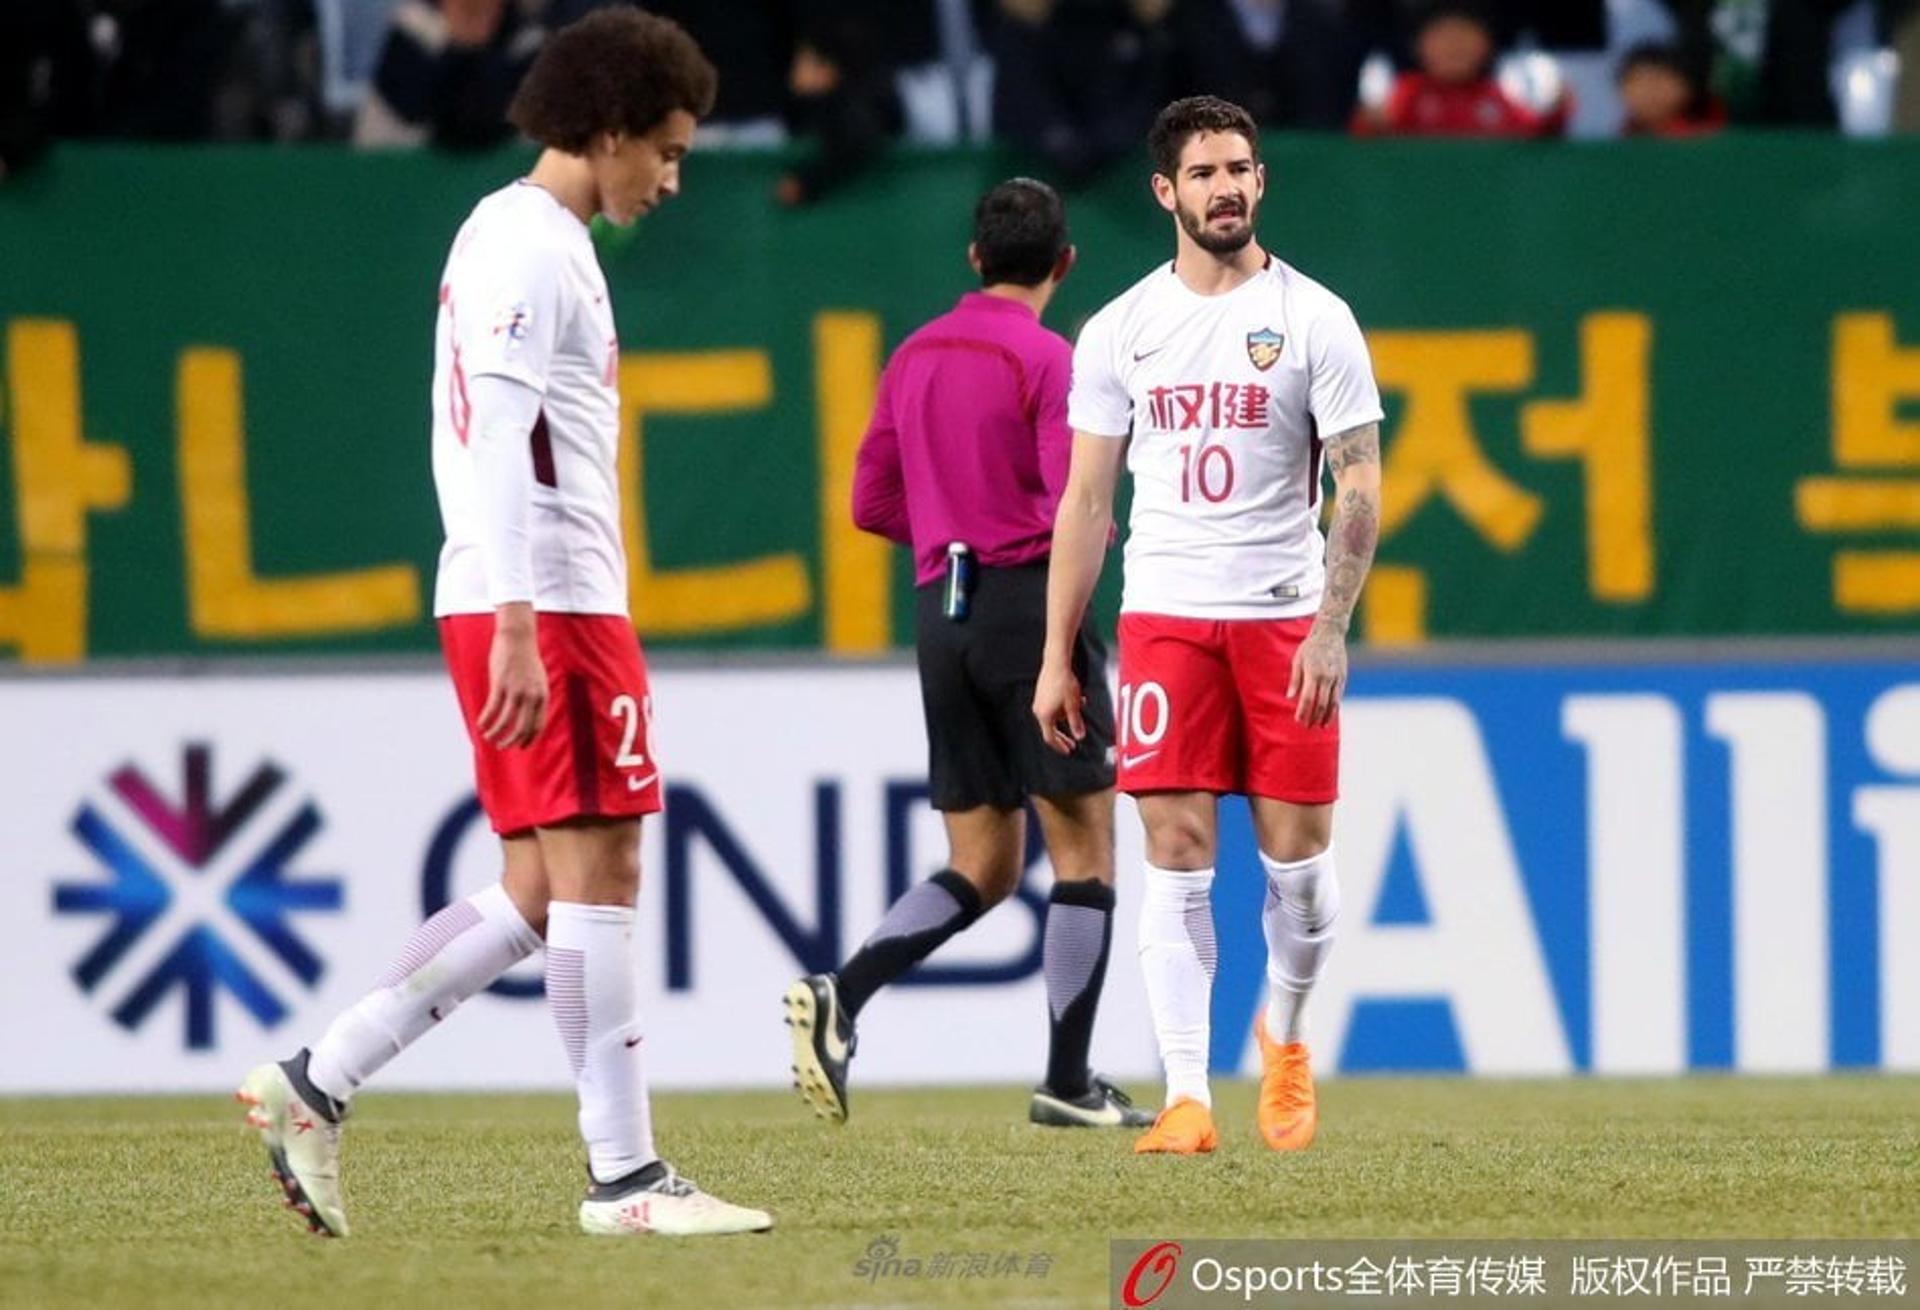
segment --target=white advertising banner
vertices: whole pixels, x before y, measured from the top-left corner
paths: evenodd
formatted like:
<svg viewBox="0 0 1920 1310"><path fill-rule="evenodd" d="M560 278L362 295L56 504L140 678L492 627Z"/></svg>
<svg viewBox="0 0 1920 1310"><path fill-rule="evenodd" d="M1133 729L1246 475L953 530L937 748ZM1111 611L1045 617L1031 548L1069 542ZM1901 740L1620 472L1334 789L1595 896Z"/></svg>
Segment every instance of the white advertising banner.
<svg viewBox="0 0 1920 1310"><path fill-rule="evenodd" d="M498 844L473 805L469 751L446 680L424 673L309 677L28 680L0 684L0 784L8 842L0 858L0 917L16 938L0 960L0 1091L223 1089L254 1061L307 1044L374 980L427 910L498 877ZM909 668L655 673L655 741L668 778L670 813L644 823L639 948L651 1077L659 1087L782 1084L790 1075L780 996L796 975L839 963L885 911L887 872L917 882L944 863L941 822L924 801L925 743L917 684ZM1048 871L1042 858L1024 891L953 942L932 962L942 971L971 970L989 979L892 987L862 1014L860 1081L1037 1081L1045 1069L1046 1007L1037 946ZM566 1087L569 1071L540 994L537 955L382 1071L382 1087ZM1095 1054L1104 1068L1141 1075L1156 1065L1127 914L1121 917Z"/></svg>
<svg viewBox="0 0 1920 1310"><path fill-rule="evenodd" d="M1327 973L1310 1009L1321 1071L1403 1070L1517 1074L1920 1068L1920 957L1897 938L1920 918L1920 690L1907 665L1757 663L1732 665L1364 670L1343 714L1343 794L1335 829L1344 907ZM0 682L0 920L0 1092L219 1090L254 1061L307 1044L374 980L421 917L497 876L498 849L472 799L466 742L444 679L427 673L27 679ZM782 1085L789 1076L779 997L793 977L843 960L898 894L942 866L941 821L927 806L921 704L911 668L822 666L655 670L656 744L669 781L667 811L645 824L639 955L652 1079L662 1087ZM856 1083L1036 1081L1044 1068L1046 1010L1038 944L1049 872L1038 856L1022 891L863 1012ZM568 1071L542 1001L536 958L469 1003L381 1074L384 1087L564 1087ZM1220 941L1211 1058L1222 1073L1257 1065L1248 1033L1265 985L1261 873L1243 805L1223 806L1214 909ZM1133 805L1121 802L1118 834L1121 908L1095 1045L1096 1064L1122 1078L1152 1078L1157 1066L1135 948L1142 842Z"/></svg>

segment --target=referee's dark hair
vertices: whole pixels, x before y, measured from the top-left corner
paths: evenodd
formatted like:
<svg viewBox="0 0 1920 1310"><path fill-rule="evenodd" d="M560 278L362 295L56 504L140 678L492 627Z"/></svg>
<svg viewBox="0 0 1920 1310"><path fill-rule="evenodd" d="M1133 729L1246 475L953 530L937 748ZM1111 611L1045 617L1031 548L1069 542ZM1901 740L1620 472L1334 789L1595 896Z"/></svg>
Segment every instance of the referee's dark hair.
<svg viewBox="0 0 1920 1310"><path fill-rule="evenodd" d="M1029 287L1037 286L1049 278L1070 245L1063 201L1053 188L1035 179L1020 177L997 184L980 198L974 210L973 245L983 286L1011 284Z"/></svg>

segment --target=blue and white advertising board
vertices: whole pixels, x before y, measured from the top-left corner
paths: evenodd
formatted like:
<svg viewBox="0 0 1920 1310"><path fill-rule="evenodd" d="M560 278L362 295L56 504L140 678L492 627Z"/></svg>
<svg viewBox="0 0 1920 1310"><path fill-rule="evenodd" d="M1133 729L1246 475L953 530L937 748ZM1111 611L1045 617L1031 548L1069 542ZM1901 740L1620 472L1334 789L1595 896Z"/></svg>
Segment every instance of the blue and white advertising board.
<svg viewBox="0 0 1920 1310"><path fill-rule="evenodd" d="M1361 669L1343 718L1343 790L1335 841L1346 909L1310 1022L1322 1070L1532 1075L1920 1068L1920 956L1901 940L1920 928L1920 670L1902 664L1758 663ZM465 742L442 678L427 673L20 679L0 683L0 919L14 930L0 962L0 1091L220 1090L253 1060L306 1043L368 984L423 914L497 874L497 850L472 801ZM656 1083L663 1086L781 1085L788 1075L777 998L791 976L838 962L904 887L941 866L940 822L925 806L924 743L913 671L896 666L657 670L655 739L669 779L668 811L646 825L639 960ZM871 1083L1034 1080L1046 1045L1038 927L1049 873L1038 851L1025 889L865 1013L857 1077ZM383 1074L393 1087L563 1087L566 1071L529 961ZM1248 1031L1264 984L1260 876L1243 805L1225 807L1215 907L1220 943L1212 1056L1220 1072L1255 1067ZM1142 842L1131 804L1120 806L1121 909L1095 1059L1117 1075L1151 1080L1157 1068L1133 944Z"/></svg>

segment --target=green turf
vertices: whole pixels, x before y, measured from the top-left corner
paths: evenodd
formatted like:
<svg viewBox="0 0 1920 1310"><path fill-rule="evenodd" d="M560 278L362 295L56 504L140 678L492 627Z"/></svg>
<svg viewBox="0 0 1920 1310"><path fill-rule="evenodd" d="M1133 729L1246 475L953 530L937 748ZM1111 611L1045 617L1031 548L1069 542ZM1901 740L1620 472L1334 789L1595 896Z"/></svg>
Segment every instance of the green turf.
<svg viewBox="0 0 1920 1310"><path fill-rule="evenodd" d="M1306 1156L1275 1157L1251 1136L1252 1086L1225 1083L1217 1094L1223 1146L1209 1159L1133 1158L1126 1136L1030 1129L1019 1089L857 1091L853 1124L836 1130L812 1121L787 1094L670 1095L657 1098L661 1145L684 1171L724 1195L772 1209L779 1225L772 1236L688 1241L585 1239L572 1226L581 1174L568 1097L365 1095L347 1137L345 1168L355 1237L340 1243L309 1238L277 1204L256 1139L240 1130L238 1108L213 1098L0 1100L0 1306L516 1307L844 1305L966 1301L984 1304L1104 1304L1108 1236L1755 1237L1920 1237L1920 1078L1516 1082L1344 1080L1324 1086L1321 1139ZM942 1253L1021 1257L1020 1277L859 1280L852 1271L870 1243L889 1234L923 1263Z"/></svg>

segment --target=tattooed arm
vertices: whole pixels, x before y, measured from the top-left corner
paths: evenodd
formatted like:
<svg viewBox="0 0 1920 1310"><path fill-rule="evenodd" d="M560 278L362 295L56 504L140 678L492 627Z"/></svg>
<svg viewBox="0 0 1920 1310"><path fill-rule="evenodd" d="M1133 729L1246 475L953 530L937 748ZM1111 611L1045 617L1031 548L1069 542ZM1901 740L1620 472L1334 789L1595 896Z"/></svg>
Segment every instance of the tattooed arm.
<svg viewBox="0 0 1920 1310"><path fill-rule="evenodd" d="M1289 695L1298 699L1296 718L1304 724L1322 724L1332 720L1347 682L1346 635L1356 603L1375 553L1379 532L1381 476L1378 423L1368 423L1333 436L1326 444L1327 463L1335 479L1335 508L1327 539L1325 592L1310 633L1297 650L1290 675Z"/></svg>

